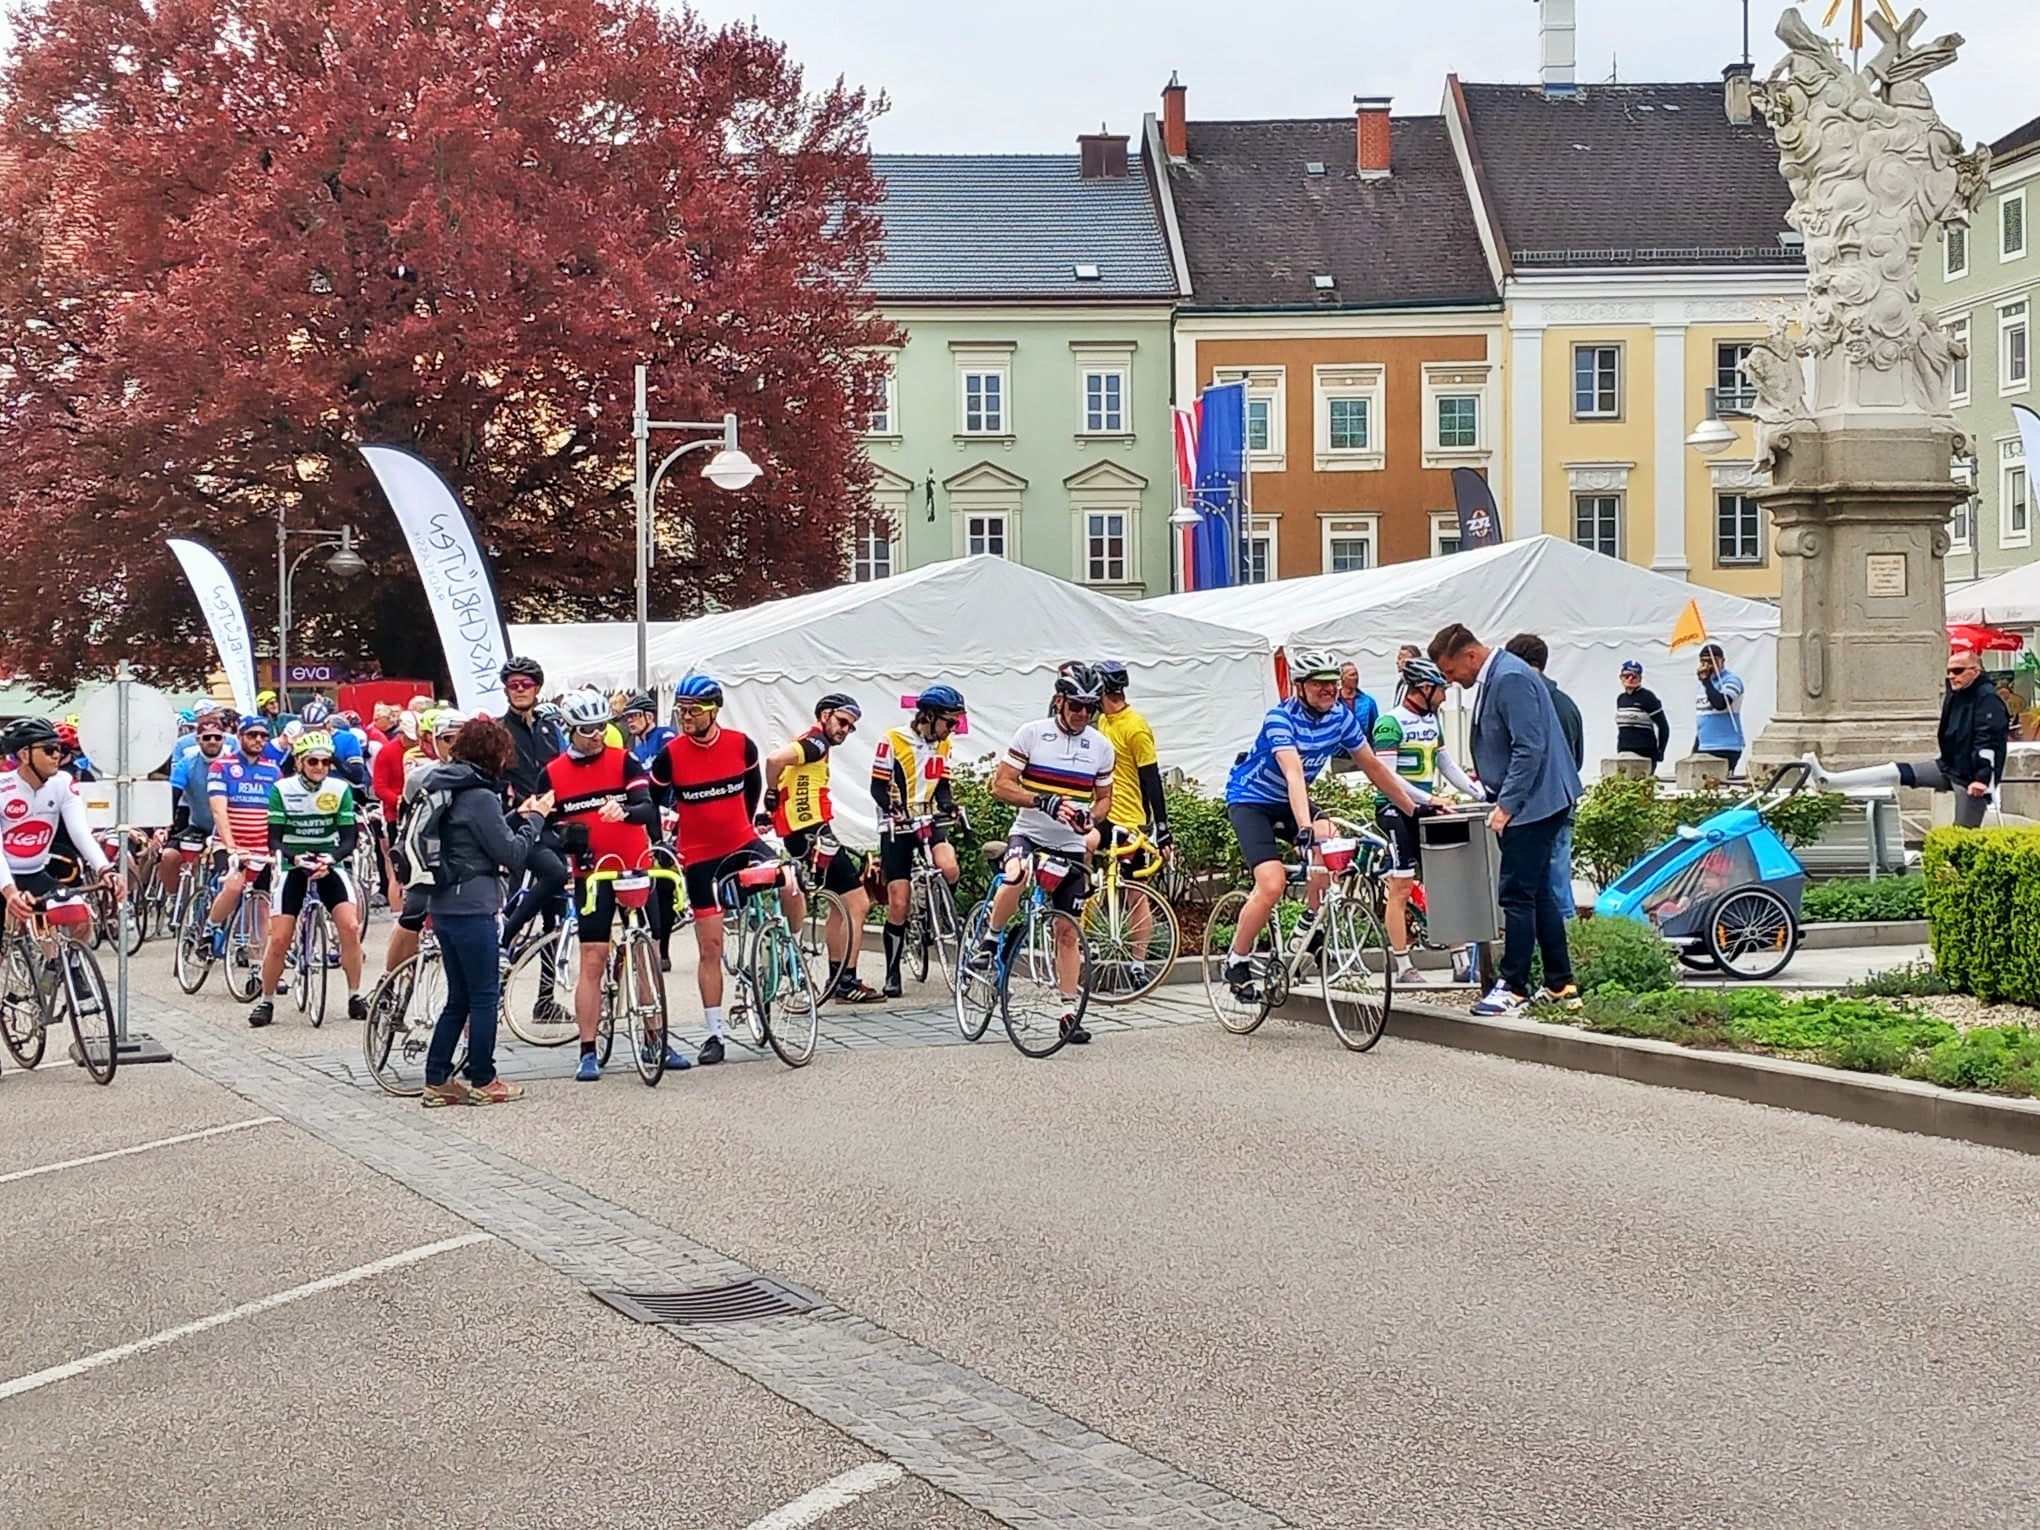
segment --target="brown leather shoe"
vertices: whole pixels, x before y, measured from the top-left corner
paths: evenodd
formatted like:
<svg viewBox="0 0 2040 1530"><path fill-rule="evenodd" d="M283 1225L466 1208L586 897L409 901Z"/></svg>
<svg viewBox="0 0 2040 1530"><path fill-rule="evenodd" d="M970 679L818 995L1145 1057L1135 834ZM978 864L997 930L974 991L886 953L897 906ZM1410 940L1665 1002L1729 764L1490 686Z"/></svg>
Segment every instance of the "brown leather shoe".
<svg viewBox="0 0 2040 1530"><path fill-rule="evenodd" d="M471 1103L470 1097L473 1092L463 1080L451 1079L444 1084L425 1086L422 1095L422 1106L428 1109L449 1106L464 1106Z"/></svg>
<svg viewBox="0 0 2040 1530"><path fill-rule="evenodd" d="M475 1106L499 1105L521 1099L524 1093L523 1086L499 1077L487 1085L469 1088L466 1103Z"/></svg>

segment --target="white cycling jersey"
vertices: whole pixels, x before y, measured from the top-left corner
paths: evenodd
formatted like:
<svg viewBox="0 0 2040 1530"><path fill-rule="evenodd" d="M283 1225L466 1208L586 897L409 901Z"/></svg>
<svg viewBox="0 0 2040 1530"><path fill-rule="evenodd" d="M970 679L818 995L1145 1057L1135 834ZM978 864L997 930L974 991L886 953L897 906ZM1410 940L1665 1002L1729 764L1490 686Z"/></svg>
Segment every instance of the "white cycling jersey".
<svg viewBox="0 0 2040 1530"><path fill-rule="evenodd" d="M31 788L17 770L0 772L0 889L13 886L16 876L42 872L49 862L58 827L62 826L75 850L94 872L103 872L109 866L92 831L83 801L69 772L59 771L46 778L39 788Z"/></svg>

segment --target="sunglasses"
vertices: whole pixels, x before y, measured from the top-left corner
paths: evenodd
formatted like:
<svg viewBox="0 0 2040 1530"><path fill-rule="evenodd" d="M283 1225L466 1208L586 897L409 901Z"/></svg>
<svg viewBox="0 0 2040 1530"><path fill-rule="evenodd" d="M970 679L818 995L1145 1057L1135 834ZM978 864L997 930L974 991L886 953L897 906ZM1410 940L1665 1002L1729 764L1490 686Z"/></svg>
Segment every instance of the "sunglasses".
<svg viewBox="0 0 2040 1530"><path fill-rule="evenodd" d="M678 706L675 713L682 718L699 718L714 715L715 707L696 704Z"/></svg>
<svg viewBox="0 0 2040 1530"><path fill-rule="evenodd" d="M587 736L600 736L606 733L607 724L588 724L586 725L573 725L570 731L576 735Z"/></svg>
<svg viewBox="0 0 2040 1530"><path fill-rule="evenodd" d="M1100 708L1099 702L1065 698L1064 703L1065 709L1095 714Z"/></svg>
<svg viewBox="0 0 2040 1530"><path fill-rule="evenodd" d="M217 732L199 733L198 740L201 744L208 743L220 743L224 741L224 735Z"/></svg>
<svg viewBox="0 0 2040 1530"><path fill-rule="evenodd" d="M1951 676L1959 676L1970 673L1975 672L1974 667L1970 666L1949 666L1946 672Z"/></svg>
<svg viewBox="0 0 2040 1530"><path fill-rule="evenodd" d="M537 691L539 687L538 683L527 679L513 679L505 683L506 691L514 692Z"/></svg>

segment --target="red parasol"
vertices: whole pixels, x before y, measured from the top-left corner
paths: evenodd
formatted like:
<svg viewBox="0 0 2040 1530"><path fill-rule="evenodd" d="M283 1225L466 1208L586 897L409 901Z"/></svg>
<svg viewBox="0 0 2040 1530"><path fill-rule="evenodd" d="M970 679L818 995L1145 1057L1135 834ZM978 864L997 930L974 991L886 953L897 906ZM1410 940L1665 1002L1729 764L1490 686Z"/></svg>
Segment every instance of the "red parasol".
<svg viewBox="0 0 2040 1530"><path fill-rule="evenodd" d="M2024 648L2024 640L2020 635L1980 624L1951 622L1946 626L1951 646L1971 649L1980 654L1995 652L2014 652Z"/></svg>

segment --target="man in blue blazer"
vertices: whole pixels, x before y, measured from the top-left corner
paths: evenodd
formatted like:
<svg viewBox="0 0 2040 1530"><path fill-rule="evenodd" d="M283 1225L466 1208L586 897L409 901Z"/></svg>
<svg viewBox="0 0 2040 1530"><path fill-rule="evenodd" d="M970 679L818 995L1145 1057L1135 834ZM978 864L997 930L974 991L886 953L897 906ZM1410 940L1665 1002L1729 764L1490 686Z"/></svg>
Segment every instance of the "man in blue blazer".
<svg viewBox="0 0 2040 1530"><path fill-rule="evenodd" d="M1464 625L1455 623L1440 630L1429 644L1429 655L1454 685L1479 687L1474 700L1470 750L1475 772L1495 805L1487 821L1500 837L1499 900L1504 919L1504 947L1497 984L1472 1008L1475 1015L1513 1015L1526 1006L1533 949L1542 950L1546 985L1537 997L1577 1010L1581 1001L1573 979L1563 911L1554 893L1550 869L1554 846L1583 790L1545 681L1528 663L1505 651L1487 647Z"/></svg>

